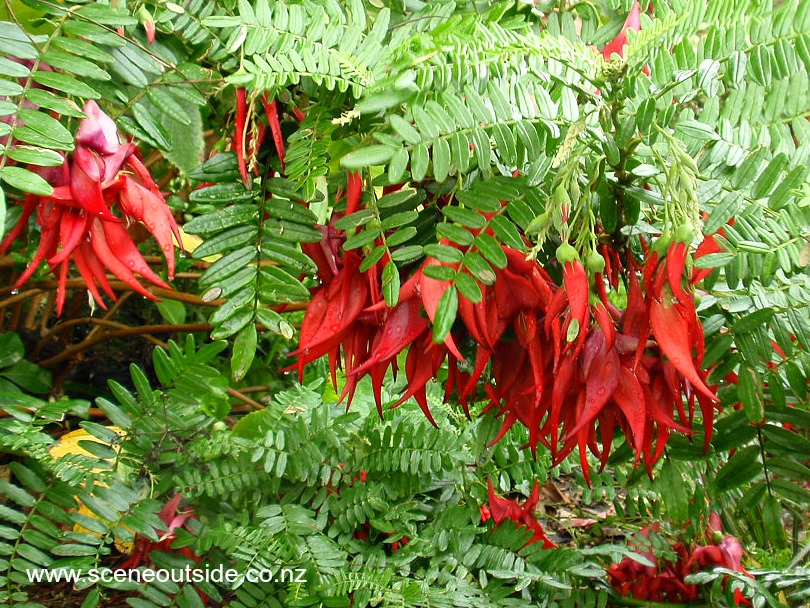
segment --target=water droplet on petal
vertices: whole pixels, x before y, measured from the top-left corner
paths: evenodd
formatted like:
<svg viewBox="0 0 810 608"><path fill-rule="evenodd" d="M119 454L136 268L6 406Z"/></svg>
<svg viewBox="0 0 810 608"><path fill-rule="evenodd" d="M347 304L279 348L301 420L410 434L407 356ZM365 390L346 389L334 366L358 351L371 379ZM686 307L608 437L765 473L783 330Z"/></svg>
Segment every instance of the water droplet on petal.
<svg viewBox="0 0 810 608"><path fill-rule="evenodd" d="M134 266L134 262L133 260L129 260L127 263L127 265L129 268L133 268Z"/></svg>
<svg viewBox="0 0 810 608"><path fill-rule="evenodd" d="M169 244L163 246L163 250L167 252L170 251L171 247L172 246L168 245Z"/></svg>
<svg viewBox="0 0 810 608"><path fill-rule="evenodd" d="M604 396L606 392L606 391L605 387L601 387L597 390L597 394L600 396Z"/></svg>

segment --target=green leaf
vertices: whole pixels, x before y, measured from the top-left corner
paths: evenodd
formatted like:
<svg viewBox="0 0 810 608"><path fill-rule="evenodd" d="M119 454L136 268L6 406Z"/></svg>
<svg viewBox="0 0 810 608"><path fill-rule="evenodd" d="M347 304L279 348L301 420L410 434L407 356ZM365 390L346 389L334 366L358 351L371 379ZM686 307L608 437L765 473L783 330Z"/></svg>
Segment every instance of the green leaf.
<svg viewBox="0 0 810 608"><path fill-rule="evenodd" d="M274 261L297 272L306 273L312 273L317 272L317 267L312 260L298 249L276 242L278 243L264 243L262 252L267 259Z"/></svg>
<svg viewBox="0 0 810 608"><path fill-rule="evenodd" d="M0 371L0 375L10 380L25 390L32 393L39 394L45 394L49 392L51 388L51 373L44 369L25 359L21 359L12 365Z"/></svg>
<svg viewBox="0 0 810 608"><path fill-rule="evenodd" d="M142 100L132 107L132 113L135 119L140 126L156 144L162 150L168 150L172 148L172 144L169 140L169 134L160 119L160 114L153 105Z"/></svg>
<svg viewBox="0 0 810 608"><path fill-rule="evenodd" d="M382 273L382 284L383 296L387 305L392 308L398 303L400 291L400 278L398 269L393 261L389 261L386 265Z"/></svg>
<svg viewBox="0 0 810 608"><path fill-rule="evenodd" d="M199 282L205 285L213 285L226 279L255 260L258 254L255 245L248 245L231 252L214 262L200 277Z"/></svg>
<svg viewBox="0 0 810 608"><path fill-rule="evenodd" d="M0 368L4 368L14 364L23 358L25 352L23 343L18 334L13 332L0 334Z"/></svg>
<svg viewBox="0 0 810 608"><path fill-rule="evenodd" d="M27 67L20 63L18 63L4 57L0 57L0 75L7 76L18 79L27 77L31 71Z"/></svg>
<svg viewBox="0 0 810 608"><path fill-rule="evenodd" d="M683 525L687 523L689 516L689 497L687 493L687 485L681 473L680 467L675 460L665 462L657 479L661 494L666 502L668 514L672 516L673 522L677 525Z"/></svg>
<svg viewBox="0 0 810 608"><path fill-rule="evenodd" d="M445 245L435 244L430 244L423 247L425 255L432 257L441 262L456 264L461 262L463 258L463 254L459 249Z"/></svg>
<svg viewBox="0 0 810 608"><path fill-rule="evenodd" d="M480 229L486 225L487 221L482 215L471 210L456 206L449 205L442 208L442 213L449 219L454 222L469 228Z"/></svg>
<svg viewBox="0 0 810 608"><path fill-rule="evenodd" d="M24 490L15 485L3 480L0 480L0 494L20 506L25 507L32 507L37 503L36 499Z"/></svg>
<svg viewBox="0 0 810 608"><path fill-rule="evenodd" d="M774 474L790 479L807 482L810 481L810 468L799 462L785 458L776 457L768 459L767 464L769 471Z"/></svg>
<svg viewBox="0 0 810 608"><path fill-rule="evenodd" d="M32 36L17 24L5 21L0 21L0 51L14 57L21 59L28 59L32 60L37 59L39 55L36 46L32 43L42 43L44 37L40 36Z"/></svg>
<svg viewBox="0 0 810 608"><path fill-rule="evenodd" d="M484 213L494 213L500 210L502 206L497 197L483 191L484 186L480 181L475 189L459 191L456 195L457 199L470 209Z"/></svg>
<svg viewBox="0 0 810 608"><path fill-rule="evenodd" d="M389 146L377 144L358 149L346 155L341 159L340 164L345 168L351 170L358 170L370 166L384 165L389 161L397 150Z"/></svg>
<svg viewBox="0 0 810 608"><path fill-rule="evenodd" d="M443 342L451 330L456 318L458 309L458 292L455 286L450 286L445 291L439 301L434 319L433 330L433 342L438 343Z"/></svg>
<svg viewBox="0 0 810 608"><path fill-rule="evenodd" d="M777 478L771 481L771 487L776 494L789 501L794 503L802 508L806 508L810 503L810 492L800 484L785 479Z"/></svg>
<svg viewBox="0 0 810 608"><path fill-rule="evenodd" d="M700 141L716 140L720 139L719 135L707 124L697 120L691 120L687 119L680 122L675 128L688 136L692 137Z"/></svg>
<svg viewBox="0 0 810 608"><path fill-rule="evenodd" d="M60 36L52 39L52 45L79 57L101 63L111 63L116 59L112 56L98 47L79 38Z"/></svg>
<svg viewBox="0 0 810 608"><path fill-rule="evenodd" d="M787 545L787 540L782 519L782 509L781 505L777 499L770 495L765 495L762 506L762 516L765 535L769 542L775 546L779 547L783 547Z"/></svg>
<svg viewBox="0 0 810 608"><path fill-rule="evenodd" d="M26 98L32 103L48 110L52 110L65 117L85 118L86 117L79 106L74 101L61 97L55 95L51 92L35 88L27 90Z"/></svg>
<svg viewBox="0 0 810 608"><path fill-rule="evenodd" d="M154 304L155 305L163 319L168 323L175 325L180 325L185 323L187 313L185 305L181 302L175 300L165 299Z"/></svg>
<svg viewBox="0 0 810 608"><path fill-rule="evenodd" d="M393 114L389 118L389 120L396 133L406 141L409 145L418 145L421 141L421 137L419 133L412 125L399 115Z"/></svg>
<svg viewBox="0 0 810 608"><path fill-rule="evenodd" d="M95 587L87 594L85 598L80 607L81 608L98 608L100 600L101 593L99 589ZM188 589L192 589L189 586Z"/></svg>
<svg viewBox="0 0 810 608"><path fill-rule="evenodd" d="M763 470L762 464L758 461L759 451L759 446L748 446L737 451L729 460L717 473L714 480L714 484L718 491L723 492L738 488L757 477Z"/></svg>
<svg viewBox="0 0 810 608"><path fill-rule="evenodd" d="M56 72L34 71L31 76L34 81L46 87L48 87L60 92L86 99L101 99L100 93L86 84L66 74Z"/></svg>
<svg viewBox="0 0 810 608"><path fill-rule="evenodd" d="M51 149L17 145L13 149L8 151L8 157L20 163L51 167L62 165L65 161L64 157L59 153Z"/></svg>
<svg viewBox="0 0 810 608"><path fill-rule="evenodd" d="M388 178L390 183L398 183L402 182L405 176L407 169L409 157L406 149L400 147L394 154L389 165Z"/></svg>
<svg viewBox="0 0 810 608"><path fill-rule="evenodd" d="M738 376L738 397L748 418L752 423L759 424L765 419L765 411L761 388L762 386L761 380L755 369L745 368L740 368Z"/></svg>
<svg viewBox="0 0 810 608"><path fill-rule="evenodd" d="M68 150L72 150L74 143L73 136L60 122L44 112L39 111L26 108L22 108L18 114L18 119L24 124L26 128L38 133L43 140L53 143L47 144L43 144L47 147ZM15 137L22 140L23 139L18 132L22 129L18 127L15 131Z"/></svg>
<svg viewBox="0 0 810 608"><path fill-rule="evenodd" d="M475 245L484 257L494 266L501 269L506 267L508 262L506 255L500 246L494 238L486 234L482 233L477 236L475 240Z"/></svg>
<svg viewBox="0 0 810 608"><path fill-rule="evenodd" d="M525 249L525 244L516 226L503 215L499 215L491 218L490 225L494 232L496 237L504 244L519 251Z"/></svg>
<svg viewBox="0 0 810 608"><path fill-rule="evenodd" d="M208 234L236 226L255 222L258 217L258 210L256 206L252 205L233 205L224 209L211 213L199 216L186 223L183 229L190 234ZM244 188L239 186L243 192Z"/></svg>
<svg viewBox="0 0 810 608"><path fill-rule="evenodd" d="M244 378L254 359L257 345L257 333L255 324L249 323L239 331L234 341L233 348L233 354L231 359L232 379L237 382Z"/></svg>
<svg viewBox="0 0 810 608"><path fill-rule="evenodd" d="M433 174L437 182L443 182L449 174L451 158L449 145L446 139L437 139L433 146Z"/></svg>
<svg viewBox="0 0 810 608"><path fill-rule="evenodd" d="M779 153L771 159L752 187L752 194L755 199L765 198L778 184L778 178L783 170L787 167L789 160L787 155L783 153Z"/></svg>
<svg viewBox="0 0 810 608"><path fill-rule="evenodd" d="M411 155L411 172L412 178L416 181L421 181L426 175L429 164L429 157L428 148L424 143L420 143L413 148Z"/></svg>
<svg viewBox="0 0 810 608"><path fill-rule="evenodd" d="M428 265L423 268L424 275L440 281L451 281L455 278L456 272L452 267L441 265Z"/></svg>
<svg viewBox="0 0 810 608"><path fill-rule="evenodd" d="M278 313L272 310L260 308L256 312L256 318L259 323L265 326L267 330L282 336L287 339L291 339L294 334L294 328Z"/></svg>
<svg viewBox="0 0 810 608"><path fill-rule="evenodd" d="M43 54L42 59L46 64L64 71L72 73L78 76L104 81L107 81L111 79L110 75L104 70L98 67L95 63L68 53L52 49L50 49Z"/></svg>
<svg viewBox="0 0 810 608"><path fill-rule="evenodd" d="M774 315L776 311L772 308L764 308L752 312L744 316L734 323L731 330L736 334L748 333L757 330L768 323Z"/></svg>
<svg viewBox="0 0 810 608"><path fill-rule="evenodd" d="M64 31L92 42L102 45L113 47L121 47L127 45L126 40L107 28L91 23L79 20L68 20L63 26Z"/></svg>
<svg viewBox="0 0 810 608"><path fill-rule="evenodd" d="M166 149L164 153L167 159L183 172L188 173L199 166L200 162L204 157L205 142L204 141L202 116L199 108L186 103L184 109L186 120L182 121L172 115L166 114L161 108L161 117L169 137L170 147Z"/></svg>
<svg viewBox="0 0 810 608"><path fill-rule="evenodd" d="M253 321L254 317L254 311L252 305L240 308L237 312L215 328L210 337L215 340L223 339L231 336Z"/></svg>
<svg viewBox="0 0 810 608"><path fill-rule="evenodd" d="M252 225L239 225L232 228L229 228L212 237L208 238L192 252L192 256L197 259L206 258L218 254L224 254L224 253L256 240L256 227Z"/></svg>
<svg viewBox="0 0 810 608"><path fill-rule="evenodd" d="M115 5L108 5L100 3L92 3L75 8L75 12L85 17L90 21L99 24L111 26L115 28L120 27L133 26L138 24L138 20L127 12L118 8L114 8Z"/></svg>
<svg viewBox="0 0 810 608"><path fill-rule="evenodd" d="M745 202L741 193L737 191L733 191L724 195L722 199L714 208L704 226L704 233L708 235L714 234L727 223L730 219L738 214L743 208Z"/></svg>
<svg viewBox="0 0 810 608"><path fill-rule="evenodd" d="M222 152L212 157L202 165L189 172L189 178L201 182L230 182L238 179L239 175L237 156L235 152ZM243 191L244 187L240 184L237 184ZM195 190L192 194L199 191Z"/></svg>
<svg viewBox="0 0 810 608"><path fill-rule="evenodd" d="M422 246L416 245L412 245L410 246L406 246L391 252L391 257L393 261L405 263L406 262L410 262L423 256L423 250Z"/></svg>
<svg viewBox="0 0 810 608"><path fill-rule="evenodd" d="M362 273L368 272L374 265L382 259L386 252L386 248L383 246L377 246L367 254L365 256L359 267L359 271Z"/></svg>
<svg viewBox="0 0 810 608"><path fill-rule="evenodd" d="M495 273L485 259L475 251L465 254L464 259L464 265L472 274L477 280L486 285L492 285L496 279Z"/></svg>
<svg viewBox="0 0 810 608"><path fill-rule="evenodd" d="M471 302L474 303L478 303L482 300L483 296L482 292L478 284L473 277L463 272L459 272L455 278L455 284L461 295Z"/></svg>
<svg viewBox="0 0 810 608"><path fill-rule="evenodd" d="M412 91L405 89L399 89L391 87L381 90L376 90L372 92L367 92L365 97L355 105L354 109L361 114L375 114L382 111L399 105L414 95Z"/></svg>
<svg viewBox="0 0 810 608"><path fill-rule="evenodd" d="M171 119L183 126L189 126L191 123L191 119L187 109L178 103L171 94L162 87L152 87L147 90L147 98L155 108Z"/></svg>
<svg viewBox="0 0 810 608"><path fill-rule="evenodd" d="M24 92L24 88L16 82L13 82L0 78L0 95L4 96L13 97L20 95Z"/></svg>
<svg viewBox="0 0 810 608"><path fill-rule="evenodd" d="M39 175L21 167L13 166L0 167L0 179L9 185L22 191L43 196L47 196L53 193L53 187L43 178Z"/></svg>

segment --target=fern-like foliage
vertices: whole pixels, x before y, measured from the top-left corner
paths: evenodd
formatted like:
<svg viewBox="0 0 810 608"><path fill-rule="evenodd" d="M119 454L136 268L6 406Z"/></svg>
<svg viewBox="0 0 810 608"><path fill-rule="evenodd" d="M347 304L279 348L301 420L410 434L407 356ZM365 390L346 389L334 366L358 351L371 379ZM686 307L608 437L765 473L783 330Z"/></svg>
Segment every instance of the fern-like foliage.
<svg viewBox="0 0 810 608"><path fill-rule="evenodd" d="M193 178L213 184L196 190L190 195L191 210L202 214L185 224L185 232L207 236L206 241L193 252L197 259L216 257L200 278L201 285L207 289L203 299L222 299L226 301L213 314L210 319L215 328L211 336L216 339L226 338L236 334L240 345L241 360L234 367L234 376L238 379L244 376L252 361L257 341L256 324L289 338L293 336L293 327L270 306L305 302L310 294L299 277L313 274L317 267L300 249L299 243L319 241L323 234L313 226L318 220L311 210L299 200L291 184L282 178L262 179L260 188L249 190L239 183L232 181L237 174L236 156L232 154L220 154L192 174Z"/></svg>

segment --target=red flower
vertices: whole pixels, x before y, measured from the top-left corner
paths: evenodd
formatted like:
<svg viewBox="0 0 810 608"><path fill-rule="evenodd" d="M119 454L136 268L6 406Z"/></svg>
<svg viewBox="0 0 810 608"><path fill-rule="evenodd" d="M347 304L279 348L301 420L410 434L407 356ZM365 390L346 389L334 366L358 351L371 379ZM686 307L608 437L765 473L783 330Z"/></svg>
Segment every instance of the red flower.
<svg viewBox="0 0 810 608"><path fill-rule="evenodd" d="M30 278L42 262L46 261L58 279L57 300L57 314L61 314L66 294L66 283L71 257L93 298L102 308L106 308L99 287L114 301L114 296L106 277L107 270L134 290L151 299L158 299L144 288L135 277L134 272L156 286L169 287L146 263L126 229L125 222L141 222L160 244L167 262L169 280L173 279L175 262L172 235L181 243L179 229L157 186L136 154L137 147L132 143L121 144L115 123L92 101L88 101L83 109L87 117L81 121L75 137L76 145L74 152L60 167L40 172L55 189L50 196L27 195L21 218L0 245L0 253L5 252L27 224L29 218L36 212L36 219L42 230L39 245L33 259L14 285L16 290ZM115 215L114 209L124 216L125 221Z"/></svg>
<svg viewBox="0 0 810 608"><path fill-rule="evenodd" d="M521 505L514 501L502 498L496 495L491 480L488 478L488 506L481 506L482 523L492 519L496 526L508 519L533 531L533 537L525 544L527 545L542 541L545 549L554 548L558 546L547 538L541 525L534 516L534 511L539 501L539 485L537 479L530 495L525 502Z"/></svg>

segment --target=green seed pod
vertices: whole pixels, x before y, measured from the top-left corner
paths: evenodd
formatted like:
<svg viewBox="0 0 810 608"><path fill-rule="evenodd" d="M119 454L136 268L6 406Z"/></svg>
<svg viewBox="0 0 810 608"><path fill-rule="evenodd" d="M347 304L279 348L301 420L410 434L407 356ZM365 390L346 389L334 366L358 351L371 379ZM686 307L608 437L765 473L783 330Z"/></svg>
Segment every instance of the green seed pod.
<svg viewBox="0 0 810 608"><path fill-rule="evenodd" d="M685 222L680 225L676 229L674 237L675 241L684 243L691 244L694 239L695 234L693 229L689 222Z"/></svg>
<svg viewBox="0 0 810 608"><path fill-rule="evenodd" d="M562 264L573 261L579 259L579 255L574 247L567 243L562 243L557 249L556 254L557 260Z"/></svg>
<svg viewBox="0 0 810 608"><path fill-rule="evenodd" d="M586 258L585 265L587 270L592 273L599 273L603 272L605 265L605 261L602 255L595 251L591 251Z"/></svg>

